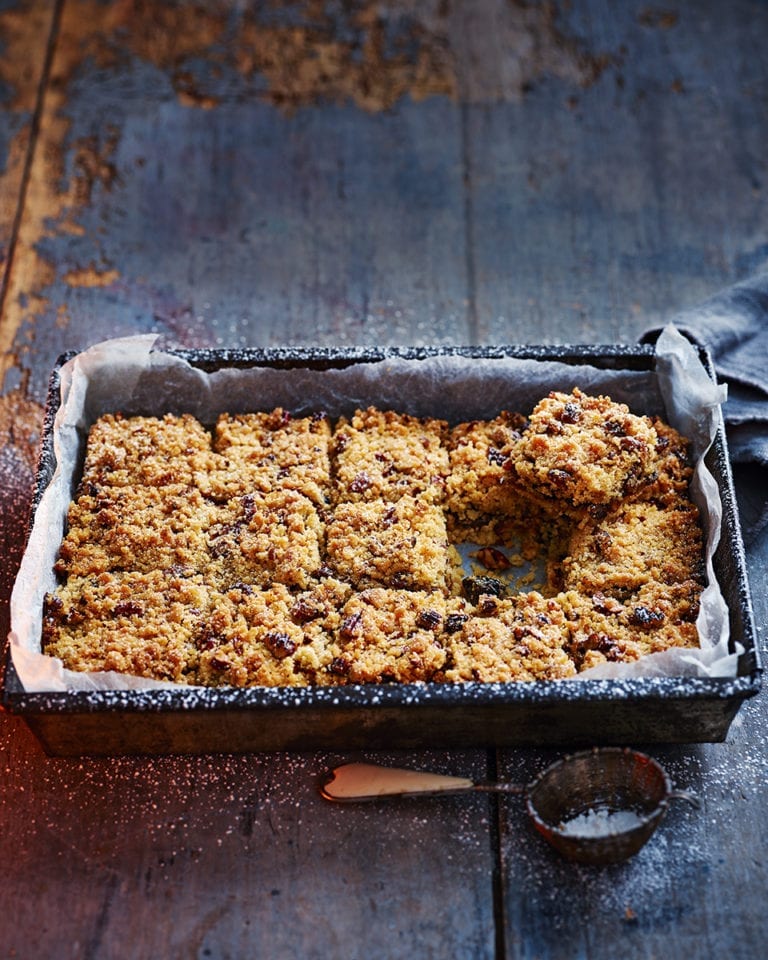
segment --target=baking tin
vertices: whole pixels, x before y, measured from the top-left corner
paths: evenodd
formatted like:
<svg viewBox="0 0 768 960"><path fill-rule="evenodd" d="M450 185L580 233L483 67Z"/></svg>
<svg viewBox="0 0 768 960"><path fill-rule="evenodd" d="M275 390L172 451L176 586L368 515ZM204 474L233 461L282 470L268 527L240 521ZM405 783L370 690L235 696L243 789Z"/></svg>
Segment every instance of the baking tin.
<svg viewBox="0 0 768 960"><path fill-rule="evenodd" d="M735 678L666 677L501 684L413 685L356 685L327 688L190 688L132 691L25 692L8 655L2 694L2 706L24 719L49 754L57 756L228 752L327 749L331 750L534 745L576 745L723 741L742 702L760 691L761 671L742 541L725 436L720 427L706 461L719 487L723 506L723 530L713 563L730 614L730 643L741 650ZM177 351L176 355L207 372L226 367L268 366L277 369L300 367L322 370L394 358L414 359L442 355L481 359L504 357L589 365L608 370L654 370L653 346L511 346L466 348L306 349ZM54 471L53 422L59 403L59 370L72 355L63 355L51 375L32 515ZM699 356L712 377L712 363L703 349Z"/></svg>

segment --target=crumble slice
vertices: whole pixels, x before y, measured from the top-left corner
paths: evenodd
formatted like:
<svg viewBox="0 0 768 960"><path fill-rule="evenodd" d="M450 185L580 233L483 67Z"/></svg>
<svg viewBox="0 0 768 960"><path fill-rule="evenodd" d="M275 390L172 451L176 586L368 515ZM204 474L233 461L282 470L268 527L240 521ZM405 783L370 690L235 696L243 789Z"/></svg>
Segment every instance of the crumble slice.
<svg viewBox="0 0 768 960"><path fill-rule="evenodd" d="M448 590L454 563L454 554L449 547L444 516L440 506L406 495L394 503L381 500L365 502L342 503L337 506L326 527L326 562L339 578L350 582L358 589L380 586L418 590Z"/></svg>
<svg viewBox="0 0 768 960"><path fill-rule="evenodd" d="M210 527L208 544L210 559L204 570L222 588L241 581L266 587L276 582L305 589L317 576L322 564L323 522L312 500L293 490L279 488L267 493L251 493L231 500L216 512L216 522Z"/></svg>
<svg viewBox="0 0 768 960"><path fill-rule="evenodd" d="M330 639L340 622L340 611L349 593L349 586L327 578L311 590L295 594L280 583L264 591L245 584L236 584L225 593L218 593L197 643L200 650L197 681L206 686L301 686L333 683L336 679L329 669L334 653Z"/></svg>
<svg viewBox="0 0 768 960"><path fill-rule="evenodd" d="M703 553L702 534L697 507L689 501L679 498L663 507L644 501L626 503L613 507L603 519L597 522L581 521L572 532L567 555L561 564L562 586L564 590L576 590L588 596L600 591L623 599L651 580L670 585L690 580L703 581Z"/></svg>
<svg viewBox="0 0 768 960"><path fill-rule="evenodd" d="M142 572L104 572L95 577L72 577L54 593L46 595L43 618L42 645L44 654L60 658L66 668L77 671L114 671L164 681L188 683L195 670L198 656L196 640L210 603L210 591L200 576L184 577L170 572L156 571Z"/></svg>
<svg viewBox="0 0 768 960"><path fill-rule="evenodd" d="M690 580L670 585L651 581L646 583L623 602L599 592L589 596L571 590L558 596L569 622L570 638L567 649L580 672L605 663L633 661L650 654L664 651L673 647L696 648L699 644L696 621L702 587L698 581Z"/></svg>
<svg viewBox="0 0 768 960"><path fill-rule="evenodd" d="M553 511L571 510L577 512L598 505L604 505L630 494L650 479L657 434L648 418L633 415L626 406L603 396L587 396L576 387L570 394L553 392L537 404L530 416L529 423L520 440L512 444L508 463L511 482L529 496L536 497Z"/></svg>
<svg viewBox="0 0 768 960"><path fill-rule="evenodd" d="M388 682L411 683L429 681L444 664L446 657L442 633L452 603L441 592L396 590L373 588L353 595L343 608L341 621L335 636L335 654L328 669L340 683L377 683Z"/></svg>
<svg viewBox="0 0 768 960"><path fill-rule="evenodd" d="M328 503L330 488L330 457L329 450L331 430L327 415L321 412L309 417L294 417L281 407L269 412L251 413L234 415L222 414L215 425L213 447L216 457L209 470L198 478L206 494L222 502L255 491L265 493L276 488L296 490L321 507Z"/></svg>
<svg viewBox="0 0 768 960"><path fill-rule="evenodd" d="M469 541L488 546L501 545L519 541L523 555L528 559L535 557L542 548L541 532L547 518L538 506L532 503L509 483L509 450L520 438L527 421L522 414L503 411L493 420L475 420L457 425L450 432L449 443L450 472L446 484L446 519L450 538L454 542Z"/></svg>
<svg viewBox="0 0 768 960"><path fill-rule="evenodd" d="M350 421L343 417L336 426L332 440L335 459L335 498L337 503L378 500L394 501L404 496L417 497L437 504L443 501L445 481L449 470L448 452L444 444L447 438L447 423L442 420L416 417L393 411L382 411L371 407L356 412Z"/></svg>
<svg viewBox="0 0 768 960"><path fill-rule="evenodd" d="M208 532L214 516L214 509L193 486L178 484L159 486L126 485L97 487L91 483L86 492L69 505L67 519L68 529L60 547L55 567L57 573L72 576L87 576L108 571L132 570L145 572L176 567L186 567L202 571L208 564Z"/></svg>
<svg viewBox="0 0 768 960"><path fill-rule="evenodd" d="M503 599L489 595L481 596L476 607L455 618L455 630L446 636L447 666L434 678L445 682L498 682L556 680L574 676L577 670L564 647L568 639L568 628L562 608L555 599L548 599L535 591Z"/></svg>
<svg viewBox="0 0 768 960"><path fill-rule="evenodd" d="M89 492L91 487L143 485L148 486L162 486L172 484L193 484L196 476L208 463L211 451L211 436L202 424L189 414L177 416L169 414L162 417L125 417L120 413L104 415L91 426L88 437L80 491Z"/></svg>
<svg viewBox="0 0 768 960"><path fill-rule="evenodd" d="M636 495L638 499L655 501L661 505L673 504L681 498L687 498L693 471L689 441L676 430L657 417L652 417L651 421L656 432L657 439L651 464L653 469L649 483L638 488Z"/></svg>

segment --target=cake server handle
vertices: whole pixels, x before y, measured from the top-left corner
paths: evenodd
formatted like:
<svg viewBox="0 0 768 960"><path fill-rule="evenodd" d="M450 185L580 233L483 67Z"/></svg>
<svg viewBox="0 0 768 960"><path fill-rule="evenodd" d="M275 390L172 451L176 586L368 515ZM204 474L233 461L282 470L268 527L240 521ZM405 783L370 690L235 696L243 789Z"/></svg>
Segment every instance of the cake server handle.
<svg viewBox="0 0 768 960"><path fill-rule="evenodd" d="M495 792L519 794L525 791L525 786L509 783L477 782L467 778L401 768L394 768L364 763L350 763L332 769L321 785L320 793L325 799L342 803L368 801L397 796L426 796L449 795L474 792Z"/></svg>

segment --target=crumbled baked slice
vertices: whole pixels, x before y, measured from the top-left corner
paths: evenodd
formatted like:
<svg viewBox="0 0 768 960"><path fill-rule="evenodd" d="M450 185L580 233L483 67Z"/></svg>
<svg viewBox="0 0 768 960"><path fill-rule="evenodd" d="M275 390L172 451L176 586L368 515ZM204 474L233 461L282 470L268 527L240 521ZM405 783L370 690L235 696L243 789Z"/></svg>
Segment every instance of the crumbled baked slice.
<svg viewBox="0 0 768 960"><path fill-rule="evenodd" d="M449 536L453 543L469 541L487 546L516 544L527 559L531 559L541 551L547 538L548 517L541 508L509 483L509 452L513 444L519 440L527 420L520 414L505 411L492 420L476 420L460 424L452 429L449 440L450 471L446 484L445 510Z"/></svg>
<svg viewBox="0 0 768 960"><path fill-rule="evenodd" d="M701 581L703 576L702 536L698 509L689 501L679 498L663 507L653 502L630 502L613 507L603 519L596 522L584 520L576 526L571 536L567 555L561 564L562 586L565 590L576 590L588 596L600 592L624 599L645 584L654 581L665 584L674 584L690 580Z"/></svg>
<svg viewBox="0 0 768 960"><path fill-rule="evenodd" d="M447 590L452 574L452 555L449 551L444 515L440 507L421 499L406 496L393 503L382 500L338 504L326 526L326 562L338 578L351 582L357 589L380 586L418 590Z"/></svg>
<svg viewBox="0 0 768 960"><path fill-rule="evenodd" d="M104 572L95 577L71 577L66 584L45 598L41 647L46 655L60 658L66 668L76 671L114 671L158 680L188 683L195 670L198 656L197 642L210 604L210 591L200 576L182 577L165 571L125 572Z"/></svg>
<svg viewBox="0 0 768 960"><path fill-rule="evenodd" d="M444 444L447 437L447 422L436 419L423 419L392 411L381 411L372 407L365 410L358 410L351 420L343 419L337 424L333 437L333 450L335 457L335 502L373 501L379 499L394 501L404 496L418 497L437 504L443 501L445 483L449 468L448 452Z"/></svg>
<svg viewBox="0 0 768 960"><path fill-rule="evenodd" d="M335 653L330 639L340 623L340 611L349 591L348 585L327 579L310 590L295 595L280 583L264 591L239 583L225 593L217 594L206 621L205 631L198 640L200 651L196 681L204 685L259 686L303 686L336 682L329 667Z"/></svg>
<svg viewBox="0 0 768 960"><path fill-rule="evenodd" d="M194 483L195 477L208 463L211 450L211 437L207 430L191 415L152 417L124 417L120 414L106 414L90 427L87 443L83 473L80 489L89 493L91 485L100 489L106 486L158 486Z"/></svg>
<svg viewBox="0 0 768 960"><path fill-rule="evenodd" d="M454 630L449 628L444 639L447 650L447 665L434 679L445 682L504 682L564 679L576 675L576 667L564 648L569 636L567 623L561 607L555 599L548 599L534 591L504 599L488 595L480 597L477 607L468 613L454 615Z"/></svg>
<svg viewBox="0 0 768 960"><path fill-rule="evenodd" d="M675 647L696 648L699 643L696 621L702 587L697 581L690 580L671 585L650 581L624 601L599 593L588 596L571 590L557 597L568 618L570 638L567 648L579 671L610 662L630 662L647 655Z"/></svg>
<svg viewBox="0 0 768 960"><path fill-rule="evenodd" d="M208 532L214 517L214 509L193 486L178 484L158 486L126 485L97 487L92 483L68 509L68 529L60 548L56 566L57 573L78 577L120 570L148 571L182 567L202 572L208 564Z"/></svg>
<svg viewBox="0 0 768 960"><path fill-rule="evenodd" d="M651 464L652 470L650 483L639 486L636 492L637 499L652 500L662 505L687 497L690 483L693 473L689 441L673 428L657 417L652 417L651 421L657 434L657 439Z"/></svg>
<svg viewBox="0 0 768 960"><path fill-rule="evenodd" d="M570 394L552 392L534 408L523 436L510 447L508 465L511 481L518 489L558 512L609 504L631 493L650 479L657 434L648 418L633 415L625 405L616 403L603 396L587 396L576 387Z"/></svg>
<svg viewBox="0 0 768 960"><path fill-rule="evenodd" d="M267 493L251 493L231 500L217 510L215 523L210 527L208 544L210 559L203 571L223 588L240 581L265 587L276 582L305 589L318 576L322 563L323 524L313 501L293 490L279 488Z"/></svg>
<svg viewBox="0 0 768 960"><path fill-rule="evenodd" d="M213 444L216 460L208 471L198 479L206 494L218 500L227 500L256 490L265 493L276 488L297 490L320 507L327 503L330 490L330 469L329 448L331 429L327 416L323 413L297 419L281 407L269 412L220 416L215 427Z"/></svg>
<svg viewBox="0 0 768 960"><path fill-rule="evenodd" d="M343 609L341 621L335 635L335 655L328 669L340 683L373 683L390 682L411 683L429 681L445 663L446 656L443 642L444 628L451 602L441 592L396 590L374 588L352 595Z"/></svg>
<svg viewBox="0 0 768 960"><path fill-rule="evenodd" d="M448 443L449 447L450 471L446 484L445 508L453 514L458 522L469 527L484 523L491 514L514 514L520 499L519 494L509 487L509 472L505 469L511 444L519 439L526 424L525 417L520 414L504 411L492 420L476 420L459 424L451 430Z"/></svg>

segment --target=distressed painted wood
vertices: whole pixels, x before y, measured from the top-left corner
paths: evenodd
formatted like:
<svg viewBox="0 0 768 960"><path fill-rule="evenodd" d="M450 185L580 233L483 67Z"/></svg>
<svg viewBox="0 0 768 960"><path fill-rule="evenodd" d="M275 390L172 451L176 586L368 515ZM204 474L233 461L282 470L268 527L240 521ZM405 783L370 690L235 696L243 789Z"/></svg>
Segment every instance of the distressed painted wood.
<svg viewBox="0 0 768 960"><path fill-rule="evenodd" d="M58 353L108 337L154 330L171 346L219 346L606 341L633 340L647 325L768 264L766 165L768 66L763 50L768 11L763 3L526 3L509 0L271 4L12 0L0 5L0 147L6 160L0 183L0 244L8 257L0 331L1 627L7 629L7 600L21 550L48 373ZM519 799L433 800L354 810L327 805L315 793L318 774L344 757L324 755L92 760L49 760L20 721L0 715L0 851L5 877L0 943L17 956L483 957L759 956L765 935L766 710L762 696L744 708L726 744L653 750L680 784L703 797L702 812L676 806L644 851L630 863L600 872L564 865L531 830ZM554 754L531 749L487 757L482 750L378 758L482 777L490 763L515 781L532 777ZM768 540L756 530L748 553L759 625L767 622ZM738 476L746 511L761 479ZM48 50L51 56L37 128L32 122Z"/></svg>
<svg viewBox="0 0 768 960"><path fill-rule="evenodd" d="M3 284L14 238L14 231L22 198L23 184L33 132L33 126L55 12L55 4L46 0L26 0L26 2L7 4L0 9L0 278Z"/></svg>

